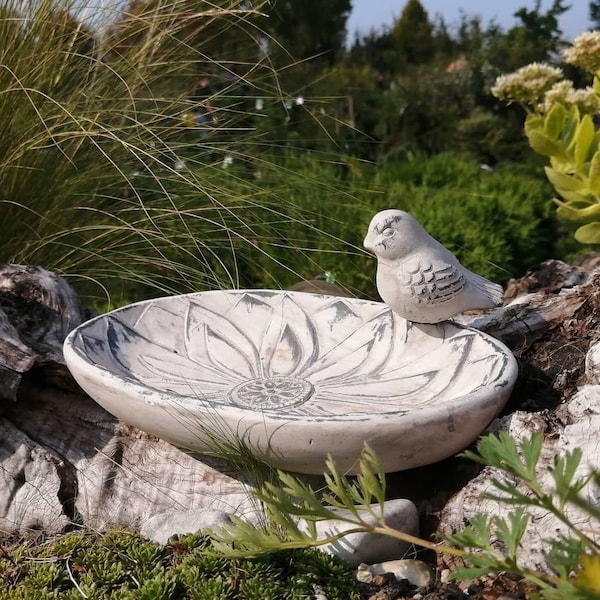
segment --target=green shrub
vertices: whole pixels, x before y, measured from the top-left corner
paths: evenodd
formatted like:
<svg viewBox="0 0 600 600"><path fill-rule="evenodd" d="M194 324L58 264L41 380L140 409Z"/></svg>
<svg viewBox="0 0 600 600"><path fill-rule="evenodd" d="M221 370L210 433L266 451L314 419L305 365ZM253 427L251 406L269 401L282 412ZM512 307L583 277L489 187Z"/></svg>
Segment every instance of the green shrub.
<svg viewBox="0 0 600 600"><path fill-rule="evenodd" d="M428 159L414 160L383 173L388 189L389 205L409 211L423 224L430 234L456 253L465 266L491 279L504 282L510 277L518 276L531 266L547 258L558 258L553 242L557 237L557 223L552 213L551 192L548 184L533 170L524 173L523 168L510 164L499 165L494 172L485 171L472 159L449 154L444 154Z"/></svg>
<svg viewBox="0 0 600 600"><path fill-rule="evenodd" d="M546 258L561 258L556 242L559 237L557 222L552 208L550 187L534 167L510 164L500 165L491 173L483 170L473 159L453 154L444 154L429 158L420 156L406 157L397 163L387 162L376 169L358 164L344 170L338 165L310 159L298 159L294 169L273 171L265 182L258 182L265 202L275 205L275 198L269 201L269 189L281 189L286 185L287 215L298 215L290 221L272 218L270 235L256 240L257 248L264 244L263 252L256 251L246 269L255 275L248 280L255 287L285 287L297 281L298 277L310 278L324 271L332 272L339 283L359 295L376 298L375 281L376 260L362 250L362 242L370 220L375 213L386 208L400 208L413 214L433 236L458 255L464 265L485 276L503 283ZM303 225L308 219L314 227L312 233ZM276 263L267 259L267 255L276 258Z"/></svg>

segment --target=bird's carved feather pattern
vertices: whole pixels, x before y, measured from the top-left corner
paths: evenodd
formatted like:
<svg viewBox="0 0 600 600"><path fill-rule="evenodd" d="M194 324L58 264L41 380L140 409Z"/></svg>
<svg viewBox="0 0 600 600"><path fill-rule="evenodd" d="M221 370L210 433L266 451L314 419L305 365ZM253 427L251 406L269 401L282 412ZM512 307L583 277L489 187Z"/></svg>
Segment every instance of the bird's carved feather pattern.
<svg viewBox="0 0 600 600"><path fill-rule="evenodd" d="M442 261L429 261L421 259L406 262L402 267L402 273L401 277L402 283L406 285L409 293L417 302L430 305L443 303L455 297L466 285L465 277L458 267Z"/></svg>
<svg viewBox="0 0 600 600"><path fill-rule="evenodd" d="M376 255L378 260L377 277L377 288L382 299L399 316L416 323L439 323L467 310L487 309L501 304L503 299L502 287L466 269L450 251L429 235L411 215L402 211L391 209L376 214L371 221L364 243L365 247Z"/></svg>

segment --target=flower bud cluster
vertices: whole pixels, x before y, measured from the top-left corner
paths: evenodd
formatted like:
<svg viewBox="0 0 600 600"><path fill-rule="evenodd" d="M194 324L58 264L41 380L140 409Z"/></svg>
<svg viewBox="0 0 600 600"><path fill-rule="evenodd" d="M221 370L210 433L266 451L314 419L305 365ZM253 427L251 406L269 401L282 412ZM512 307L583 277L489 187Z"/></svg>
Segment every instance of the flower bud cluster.
<svg viewBox="0 0 600 600"><path fill-rule="evenodd" d="M494 96L507 102L517 102L527 107L535 108L542 103L546 92L564 76L561 69L545 63L532 63L519 69L514 73L498 77L491 91Z"/></svg>
<svg viewBox="0 0 600 600"><path fill-rule="evenodd" d="M566 62L577 66L594 74L600 70L600 31L589 31L581 34L574 40L573 45L564 51L564 57Z"/></svg>
<svg viewBox="0 0 600 600"><path fill-rule="evenodd" d="M547 91L542 102L538 107L538 112L544 114L548 112L554 104L558 102L566 106L576 105L578 107L580 114L596 114L600 109L600 99L592 87L588 87L579 89L575 89L572 82L568 80L563 80L554 84L551 89Z"/></svg>
<svg viewBox="0 0 600 600"><path fill-rule="evenodd" d="M545 63L532 63L521 68L513 73L498 77L491 91L494 96L509 103L516 102L528 109L541 114L547 113L555 103L559 102L566 106L576 105L581 114L597 114L600 110L600 95L593 88L575 89L571 81L564 80L561 69ZM572 46L564 51L565 61L600 76L600 31L587 31L575 38Z"/></svg>

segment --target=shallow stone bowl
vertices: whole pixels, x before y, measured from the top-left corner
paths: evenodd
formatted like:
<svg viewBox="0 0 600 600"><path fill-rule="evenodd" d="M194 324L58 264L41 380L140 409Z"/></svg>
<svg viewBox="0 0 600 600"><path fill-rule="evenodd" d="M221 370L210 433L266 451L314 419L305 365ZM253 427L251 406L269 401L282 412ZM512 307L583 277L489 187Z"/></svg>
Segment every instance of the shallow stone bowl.
<svg viewBox="0 0 600 600"><path fill-rule="evenodd" d="M397 316L384 304L357 299L282 291L242 290L202 292L136 303L92 319L71 332L63 345L67 365L82 388L108 411L125 422L179 446L203 453L213 453L224 440L242 439L256 455L279 468L304 473L322 473L329 454L343 471L356 472L356 462L365 441L372 446L388 472L429 464L456 453L472 443L507 401L517 375L516 361L509 350L497 340L478 331L449 322L433 325L416 325Z"/></svg>

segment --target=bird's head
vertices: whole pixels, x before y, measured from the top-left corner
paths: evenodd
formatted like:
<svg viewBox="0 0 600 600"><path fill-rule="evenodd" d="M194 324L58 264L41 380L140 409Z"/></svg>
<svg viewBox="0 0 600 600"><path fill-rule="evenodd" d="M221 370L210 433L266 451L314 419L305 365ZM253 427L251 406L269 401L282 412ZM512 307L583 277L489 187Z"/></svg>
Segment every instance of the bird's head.
<svg viewBox="0 0 600 600"><path fill-rule="evenodd" d="M371 221L363 243L364 247L379 258L386 259L392 259L401 258L418 247L423 238L423 234L427 235L421 225L409 214L400 210L390 209L377 213Z"/></svg>

